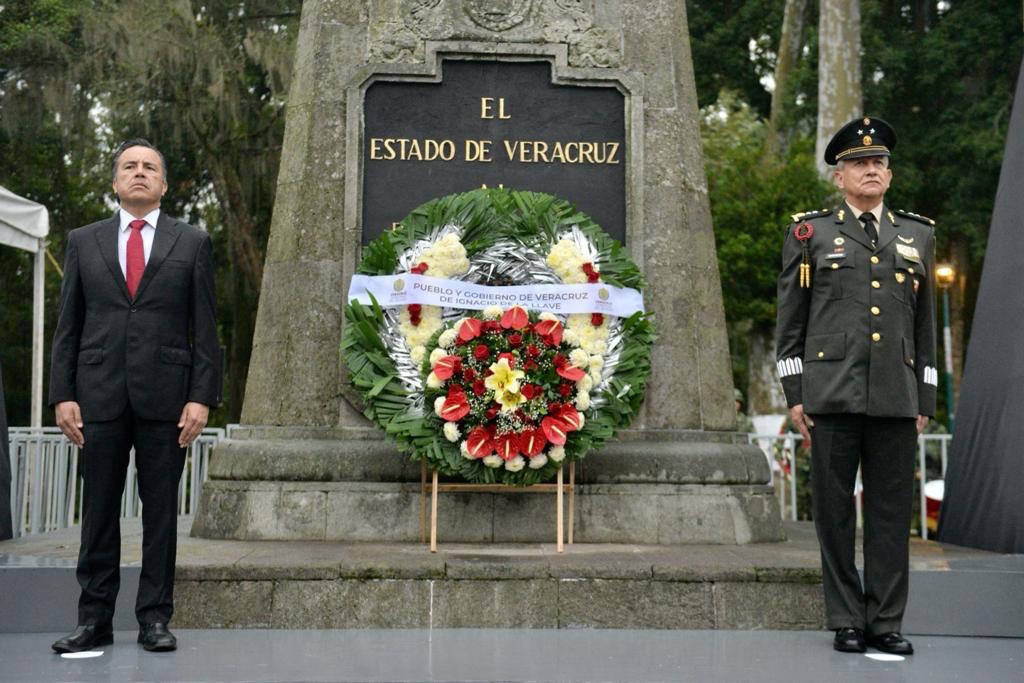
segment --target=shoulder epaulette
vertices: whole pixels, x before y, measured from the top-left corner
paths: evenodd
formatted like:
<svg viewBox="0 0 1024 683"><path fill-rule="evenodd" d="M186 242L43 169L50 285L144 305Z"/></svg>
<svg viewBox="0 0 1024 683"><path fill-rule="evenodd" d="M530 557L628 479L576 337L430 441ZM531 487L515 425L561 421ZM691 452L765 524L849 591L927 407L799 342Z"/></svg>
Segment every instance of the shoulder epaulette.
<svg viewBox="0 0 1024 683"><path fill-rule="evenodd" d="M910 218L932 226L935 226L935 221L927 217L914 213L905 210L897 209L894 212L902 216Z"/></svg>
<svg viewBox="0 0 1024 683"><path fill-rule="evenodd" d="M819 210L796 213L791 215L792 222L798 222L802 220L817 218L822 216L826 216L832 213L833 209L821 209Z"/></svg>

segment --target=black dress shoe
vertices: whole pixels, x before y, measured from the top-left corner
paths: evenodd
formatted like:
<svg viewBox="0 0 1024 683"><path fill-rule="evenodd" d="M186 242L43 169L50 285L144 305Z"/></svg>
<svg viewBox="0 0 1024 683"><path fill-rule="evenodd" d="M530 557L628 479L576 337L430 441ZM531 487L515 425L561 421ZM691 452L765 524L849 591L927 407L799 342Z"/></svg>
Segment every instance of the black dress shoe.
<svg viewBox="0 0 1024 683"><path fill-rule="evenodd" d="M837 629L834 641L834 650L842 652L847 652L862 653L866 651L865 637L863 630L856 628L846 627Z"/></svg>
<svg viewBox="0 0 1024 683"><path fill-rule="evenodd" d="M80 625L71 633L54 642L51 648L58 653L66 653L86 651L102 645L109 645L113 643L112 625L108 624L98 624Z"/></svg>
<svg viewBox="0 0 1024 683"><path fill-rule="evenodd" d="M144 649L148 651L171 651L176 650L176 638L168 629L166 624L160 623L141 625L137 642L143 645Z"/></svg>
<svg viewBox="0 0 1024 683"><path fill-rule="evenodd" d="M912 644L898 632L891 632L869 637L869 644L873 647L883 652L900 655L912 655L914 652Z"/></svg>

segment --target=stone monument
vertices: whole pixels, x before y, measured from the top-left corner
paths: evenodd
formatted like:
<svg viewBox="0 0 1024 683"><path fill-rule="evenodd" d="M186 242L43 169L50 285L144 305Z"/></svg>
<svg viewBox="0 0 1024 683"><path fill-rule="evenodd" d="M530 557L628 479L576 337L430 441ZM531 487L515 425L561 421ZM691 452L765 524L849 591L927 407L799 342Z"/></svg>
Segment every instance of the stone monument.
<svg viewBox="0 0 1024 683"><path fill-rule="evenodd" d="M575 535L578 542L649 543L741 543L782 540L781 520L765 456L736 432L728 347L703 163L684 1L674 0L314 0L304 3L277 192L241 424L214 453L192 534L207 538L417 541L420 537L420 468L394 449L360 413L358 395L347 386L339 352L345 292L364 245L424 200L489 184L548 192L571 200L623 242L649 282L644 298L660 335L652 355L653 372L640 418L618 440L586 458L579 469ZM438 534L443 541L553 541L553 496L455 492L442 495ZM517 525L502 524L507 515L517 515Z"/></svg>

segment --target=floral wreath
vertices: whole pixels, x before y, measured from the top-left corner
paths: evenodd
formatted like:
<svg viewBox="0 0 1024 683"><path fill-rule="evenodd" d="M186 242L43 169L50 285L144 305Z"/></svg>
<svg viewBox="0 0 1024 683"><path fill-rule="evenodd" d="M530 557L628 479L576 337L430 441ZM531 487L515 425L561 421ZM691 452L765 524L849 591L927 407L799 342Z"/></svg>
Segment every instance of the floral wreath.
<svg viewBox="0 0 1024 683"><path fill-rule="evenodd" d="M346 327L341 349L351 383L363 396L365 412L400 448L439 472L473 482L529 485L552 478L563 462L581 459L630 422L639 409L650 370L650 350L655 338L650 317L640 310L626 317L597 313L562 314L528 311L519 305L491 306L479 311L422 304L383 307L373 297L368 305L351 298L345 309ZM602 283L641 291L644 279L621 245L568 202L546 194L486 188L440 198L421 205L392 230L365 246L357 273L370 276L408 273L492 286Z"/></svg>

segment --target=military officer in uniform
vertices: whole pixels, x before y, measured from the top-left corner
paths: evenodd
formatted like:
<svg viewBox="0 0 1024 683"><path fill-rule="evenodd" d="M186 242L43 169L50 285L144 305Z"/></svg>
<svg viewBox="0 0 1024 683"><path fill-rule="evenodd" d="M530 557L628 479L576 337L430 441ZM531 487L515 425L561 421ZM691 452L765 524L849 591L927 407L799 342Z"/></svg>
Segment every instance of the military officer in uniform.
<svg viewBox="0 0 1024 683"><path fill-rule="evenodd" d="M933 220L887 207L883 200L893 175L888 162L897 140L893 129L880 118L859 118L840 128L824 152L844 201L833 209L795 215L787 230L778 285L777 366L794 423L812 447L813 514L821 551L827 627L836 632L834 648L843 652L864 652L867 644L889 653L912 655L912 645L899 633L908 593L909 556L908 539L912 506L916 439L934 412L938 377L935 356L934 240ZM862 469L864 529L864 586L855 567L855 480L858 467Z"/></svg>

